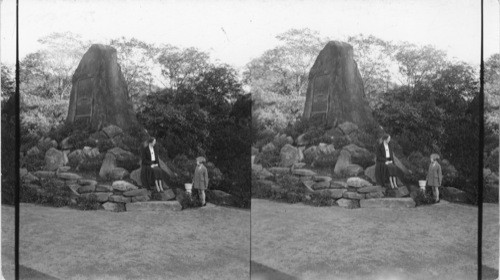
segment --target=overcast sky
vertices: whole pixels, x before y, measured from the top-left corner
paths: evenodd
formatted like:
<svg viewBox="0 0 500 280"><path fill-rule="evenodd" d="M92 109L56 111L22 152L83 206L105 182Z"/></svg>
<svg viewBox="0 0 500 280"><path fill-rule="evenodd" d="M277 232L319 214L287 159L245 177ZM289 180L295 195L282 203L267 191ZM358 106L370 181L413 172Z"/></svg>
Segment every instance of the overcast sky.
<svg viewBox="0 0 500 280"><path fill-rule="evenodd" d="M430 44L446 51L451 56L475 65L479 65L480 51L480 0L474 0L310 0L266 0L203 0L162 1L158 0L79 0L19 0L20 44L19 48L21 60L26 54L36 51L40 47L37 42L39 38L54 32L70 31L96 43L123 36L136 38L151 43L167 43L182 47L193 46L211 53L212 57L239 68L277 44L275 36L292 28L308 28L319 31L322 36L340 40L361 33L396 42L407 41L418 44ZM15 0L1 0L1 58L4 63L11 64L15 62ZM485 58L500 51L499 0L485 0Z"/></svg>

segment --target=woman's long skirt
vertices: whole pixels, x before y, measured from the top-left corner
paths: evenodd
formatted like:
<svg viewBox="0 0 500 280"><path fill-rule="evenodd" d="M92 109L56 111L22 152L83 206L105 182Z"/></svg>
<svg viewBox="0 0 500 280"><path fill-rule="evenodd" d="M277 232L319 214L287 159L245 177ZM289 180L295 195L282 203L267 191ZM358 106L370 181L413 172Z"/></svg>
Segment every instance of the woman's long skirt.
<svg viewBox="0 0 500 280"><path fill-rule="evenodd" d="M161 178L161 169L158 167L152 168L149 166L142 166L141 171L141 179L143 186L144 187L148 189L154 189L155 187L155 180L160 180Z"/></svg>
<svg viewBox="0 0 500 280"><path fill-rule="evenodd" d="M386 164L382 162L382 163L377 162L375 168L375 177L377 185L379 185L383 187L385 187L389 180L389 169Z"/></svg>

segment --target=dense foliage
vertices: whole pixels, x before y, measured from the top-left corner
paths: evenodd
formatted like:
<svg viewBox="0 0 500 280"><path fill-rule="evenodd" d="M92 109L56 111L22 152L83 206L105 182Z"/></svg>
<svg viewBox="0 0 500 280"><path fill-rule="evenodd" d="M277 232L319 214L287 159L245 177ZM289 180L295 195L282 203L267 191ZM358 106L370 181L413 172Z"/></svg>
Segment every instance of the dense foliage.
<svg viewBox="0 0 500 280"><path fill-rule="evenodd" d="M15 170L15 146L16 142L15 135L16 128L15 103L15 84L10 70L6 66L2 65L1 70L1 89L2 93L1 110L1 153L2 162L1 167L2 203L13 204L14 200Z"/></svg>
<svg viewBox="0 0 500 280"><path fill-rule="evenodd" d="M151 134L155 136L160 144L164 146L170 158L177 158L182 155L192 158L199 156L204 156L218 167L224 175L219 184L215 188L228 192L240 198L244 207L249 207L250 187L249 177L244 174L250 174L250 126L251 100L249 95L245 95L238 81L234 70L226 66L214 66L176 89L167 89L150 94L145 100L144 106L138 114L139 119Z"/></svg>

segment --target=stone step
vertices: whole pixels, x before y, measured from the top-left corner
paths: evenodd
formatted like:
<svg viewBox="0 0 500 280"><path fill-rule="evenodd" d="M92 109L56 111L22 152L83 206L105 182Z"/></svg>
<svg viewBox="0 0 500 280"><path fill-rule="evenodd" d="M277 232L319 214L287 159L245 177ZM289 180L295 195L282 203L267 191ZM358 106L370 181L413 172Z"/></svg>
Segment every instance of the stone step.
<svg viewBox="0 0 500 280"><path fill-rule="evenodd" d="M126 203L126 211L130 212L133 211L178 211L182 210L182 207L178 201L147 201L143 202L140 202Z"/></svg>
<svg viewBox="0 0 500 280"><path fill-rule="evenodd" d="M416 206L415 201L411 198L370 198L372 199L368 199L360 200L360 207L363 208L413 208Z"/></svg>

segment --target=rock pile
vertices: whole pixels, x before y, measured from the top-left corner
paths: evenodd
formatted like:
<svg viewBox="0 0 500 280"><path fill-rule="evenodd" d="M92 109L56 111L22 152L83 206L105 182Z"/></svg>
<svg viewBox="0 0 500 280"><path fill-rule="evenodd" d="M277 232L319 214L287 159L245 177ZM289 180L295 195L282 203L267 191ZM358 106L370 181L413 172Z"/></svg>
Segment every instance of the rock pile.
<svg viewBox="0 0 500 280"><path fill-rule="evenodd" d="M56 171L38 171L31 173L25 169L21 169L21 176L23 183L43 196L46 192L39 184L41 178L46 179L51 179L51 184L60 188L68 188L71 190L73 203L76 203L76 198L82 198L100 203L105 210L118 212L125 211L128 207L132 207L133 203L149 201L152 195L150 191L136 186L124 180L119 180L115 181L110 185L98 183L95 179L85 179L76 173ZM161 201L175 200L175 195L172 189L168 189L163 193L154 198Z"/></svg>
<svg viewBox="0 0 500 280"><path fill-rule="evenodd" d="M362 178L358 177L349 177L346 181L340 180L335 180L328 176L319 176L314 171L307 169L297 169L281 167L270 168L267 170L258 165L254 164L253 169L254 175L259 177L258 182L275 191L284 191L283 188L274 182L275 176L288 175L294 176L299 179L307 194L317 194L335 200L337 205L341 207L351 209L363 207L364 204L366 207L373 207L377 205L380 207L415 207L415 202L409 197L410 193L406 186L402 186L394 190L387 190L381 186L377 186ZM400 203L387 203L386 200L379 200L388 197L399 198ZM360 202L368 199L370 202L365 204Z"/></svg>

